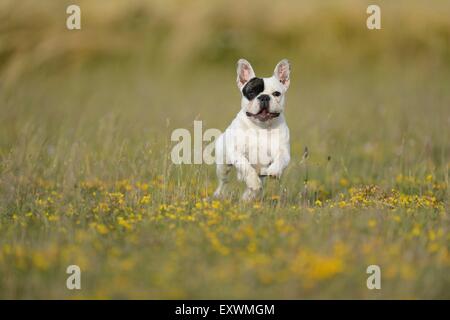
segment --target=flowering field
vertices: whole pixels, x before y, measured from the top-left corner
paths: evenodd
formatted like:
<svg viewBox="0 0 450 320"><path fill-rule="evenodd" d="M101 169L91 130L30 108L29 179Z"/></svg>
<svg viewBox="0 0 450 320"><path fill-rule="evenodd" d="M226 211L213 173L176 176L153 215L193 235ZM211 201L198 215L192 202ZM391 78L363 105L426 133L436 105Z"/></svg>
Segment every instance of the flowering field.
<svg viewBox="0 0 450 320"><path fill-rule="evenodd" d="M273 194L263 201L244 206L234 201L209 201L193 195L163 203L154 194L175 192L174 187L159 175L150 181L133 183L123 180L112 183L97 180L82 182L70 196L46 180L29 182L33 195L21 211L13 211L1 218L2 233L8 240L3 242L0 258L3 297L178 298L228 298L232 297L287 298L319 297L324 298L387 298L448 297L450 255L448 247L448 217L442 200L443 184L436 183L431 175L414 185L423 190L423 195L410 195L393 189L385 192L374 186L344 189L334 199L318 200L311 206L285 199L283 195ZM65 267L75 263L82 269L82 290L74 293L64 289ZM382 267L382 290L374 293L366 288L366 267L372 263ZM403 187L403 179L399 177L398 189Z"/></svg>
<svg viewBox="0 0 450 320"><path fill-rule="evenodd" d="M383 7L383 30L378 34L365 34L365 8L348 5L329 11L300 10L305 19L291 15L271 28L254 30L248 22L263 15L246 16L240 8L223 1L207 10L182 10L183 19L178 19L178 11L150 1L136 11L100 10L105 19L93 19L93 11L82 11L87 20L80 32L68 36L57 28L62 23L47 12L42 8L33 11L37 26L18 18L22 13L11 1L11 19L1 19L0 90L0 298L252 298L293 299L326 298L400 299L405 298L450 298L450 219L449 215L450 119L450 64L448 8L420 10L413 6L397 20L388 15L402 10ZM275 63L286 56L293 65L286 115L291 134L292 160L280 181L266 180L262 199L248 203L238 201L244 186L233 178L228 199L221 201L209 199L217 184L213 165L174 165L170 160L171 132L178 127L193 131L193 120L201 120L204 128L225 129L239 109L239 95L235 83L235 61L242 56L253 62L257 75L270 75ZM66 285L68 265L81 267L81 290L69 290ZM381 267L381 290L369 290L366 285L368 265ZM186 33L186 25L204 32L196 39L197 32Z"/></svg>

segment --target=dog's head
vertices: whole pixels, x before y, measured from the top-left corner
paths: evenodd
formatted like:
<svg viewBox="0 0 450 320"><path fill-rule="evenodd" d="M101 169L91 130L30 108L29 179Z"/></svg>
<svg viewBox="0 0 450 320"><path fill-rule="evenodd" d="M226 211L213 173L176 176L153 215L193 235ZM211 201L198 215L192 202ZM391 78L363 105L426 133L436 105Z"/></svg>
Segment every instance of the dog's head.
<svg viewBox="0 0 450 320"><path fill-rule="evenodd" d="M281 60L276 66L272 77L264 78L260 78L256 77L251 65L246 59L240 59L237 64L237 84L242 94L241 107L249 119L257 123L264 123L269 122L283 114L285 101L285 95L289 87L290 81L290 65L287 59Z"/></svg>

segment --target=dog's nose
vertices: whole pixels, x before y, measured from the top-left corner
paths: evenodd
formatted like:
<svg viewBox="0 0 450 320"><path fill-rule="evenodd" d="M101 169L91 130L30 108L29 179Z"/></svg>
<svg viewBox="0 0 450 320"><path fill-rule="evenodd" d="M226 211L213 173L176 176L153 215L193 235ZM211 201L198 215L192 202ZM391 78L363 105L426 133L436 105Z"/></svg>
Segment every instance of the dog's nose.
<svg viewBox="0 0 450 320"><path fill-rule="evenodd" d="M269 107L270 97L269 95L265 94L258 96L258 101L259 99L260 103L261 108L267 108Z"/></svg>
<svg viewBox="0 0 450 320"><path fill-rule="evenodd" d="M270 100L270 96L266 94L262 94L264 95L261 95L257 98L262 102L269 102Z"/></svg>

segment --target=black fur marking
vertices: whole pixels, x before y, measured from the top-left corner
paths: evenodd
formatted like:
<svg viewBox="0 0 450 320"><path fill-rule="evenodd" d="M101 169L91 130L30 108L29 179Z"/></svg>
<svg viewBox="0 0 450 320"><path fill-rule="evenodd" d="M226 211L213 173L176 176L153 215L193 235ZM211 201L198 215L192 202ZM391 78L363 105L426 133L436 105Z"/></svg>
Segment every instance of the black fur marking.
<svg viewBox="0 0 450 320"><path fill-rule="evenodd" d="M248 81L242 90L243 95L249 100L253 100L260 93L264 91L264 83L263 79L255 77Z"/></svg>

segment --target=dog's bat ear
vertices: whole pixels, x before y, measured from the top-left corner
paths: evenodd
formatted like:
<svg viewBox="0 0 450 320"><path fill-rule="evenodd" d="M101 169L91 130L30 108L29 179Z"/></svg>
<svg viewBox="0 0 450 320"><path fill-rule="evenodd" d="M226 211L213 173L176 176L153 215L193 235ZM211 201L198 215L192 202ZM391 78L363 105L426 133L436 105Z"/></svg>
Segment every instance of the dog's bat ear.
<svg viewBox="0 0 450 320"><path fill-rule="evenodd" d="M290 82L290 64L288 60L286 59L282 59L276 66L274 71L274 75L276 79L277 79L285 86L286 90L288 89Z"/></svg>
<svg viewBox="0 0 450 320"><path fill-rule="evenodd" d="M243 89L241 88L251 79L255 77L255 74L251 65L247 60L243 59L239 59L237 63L237 84L239 89Z"/></svg>

